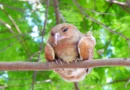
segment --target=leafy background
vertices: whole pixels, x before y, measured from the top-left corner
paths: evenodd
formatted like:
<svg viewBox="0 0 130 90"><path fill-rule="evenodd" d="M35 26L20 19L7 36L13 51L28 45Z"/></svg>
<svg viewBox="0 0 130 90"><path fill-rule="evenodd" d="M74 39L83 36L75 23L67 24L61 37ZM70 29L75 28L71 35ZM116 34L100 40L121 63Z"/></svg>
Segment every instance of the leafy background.
<svg viewBox="0 0 130 90"><path fill-rule="evenodd" d="M130 6L122 6L118 4L111 3L104 0L59 0L59 9L62 16L63 20L76 26L77 26L82 33L87 33L89 30L93 32L97 42L94 52L94 59L103 58L101 59L110 58L126 58L130 57ZM46 0L0 0L0 61L12 62L19 61L37 62L40 54L40 62L44 62L46 61L44 57L44 51L39 54L41 42L42 42L42 31L44 26L46 10ZM74 90L74 86L73 83L67 82L61 79L61 77L52 71L41 71L37 72L33 71L0 71L0 90ZM92 72L82 81L79 82L80 90L130 90L130 85L128 81L130 80L130 67L102 67L100 68L94 68ZM48 16L46 26L46 31L44 35L44 42L43 49L45 45L48 38L50 29L56 25L55 13L53 4L53 0L50 0L50 4L48 8ZM124 0L118 0L118 2L129 3Z"/></svg>

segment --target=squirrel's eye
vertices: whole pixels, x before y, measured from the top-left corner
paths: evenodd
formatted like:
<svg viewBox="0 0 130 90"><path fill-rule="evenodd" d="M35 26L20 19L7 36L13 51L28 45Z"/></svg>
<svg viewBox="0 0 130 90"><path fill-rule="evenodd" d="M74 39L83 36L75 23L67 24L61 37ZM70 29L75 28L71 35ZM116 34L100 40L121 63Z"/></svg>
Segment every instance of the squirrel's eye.
<svg viewBox="0 0 130 90"><path fill-rule="evenodd" d="M55 33L51 32L51 36L54 36L54 34Z"/></svg>
<svg viewBox="0 0 130 90"><path fill-rule="evenodd" d="M62 31L65 32L69 29L67 28L66 28Z"/></svg>

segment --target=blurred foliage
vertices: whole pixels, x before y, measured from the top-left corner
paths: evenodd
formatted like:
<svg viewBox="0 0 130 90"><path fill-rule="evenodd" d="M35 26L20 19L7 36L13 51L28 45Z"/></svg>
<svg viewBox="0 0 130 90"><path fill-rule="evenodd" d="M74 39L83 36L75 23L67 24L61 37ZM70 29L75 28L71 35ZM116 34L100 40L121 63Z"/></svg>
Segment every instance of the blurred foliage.
<svg viewBox="0 0 130 90"><path fill-rule="evenodd" d="M130 13L123 8L116 4L112 4L112 5L104 0L76 0L78 4L82 7L82 11L91 17L109 27L113 31L121 33L119 34L111 32L105 28L101 24L93 22L89 17L85 16L72 0L59 0L59 6L60 12L68 24L69 23L73 24L78 27L81 32L86 33L90 30L96 38L97 44L94 51L94 59L101 58L125 58L130 57L130 40L126 40L130 37ZM28 0L30 1L22 0L0 0L0 60L9 62L20 61L28 61L32 62L37 61L39 53L38 53L41 41L41 32L44 26L43 25L45 18L46 0L41 0L41 2L38 0ZM87 76L86 76L85 80L79 82L80 90L130 90L130 84L127 84L130 78L130 67L102 67L100 68L94 68L92 72ZM32 84L33 72L27 71L0 71L0 86L4 86L6 90L31 90ZM34 85L34 90L74 90L73 83L67 82L61 79L61 77L52 71L43 71L37 73L36 81ZM53 4L52 0L50 0L50 4L48 13L48 17L46 29L46 32L44 36L44 47L49 35L49 32L52 27L56 25L56 21L55 16ZM43 51L40 56L42 62L45 62L44 53ZM20 29L20 33L16 27L17 25ZM127 38L121 37L121 34L127 37ZM124 2L126 0L118 0Z"/></svg>

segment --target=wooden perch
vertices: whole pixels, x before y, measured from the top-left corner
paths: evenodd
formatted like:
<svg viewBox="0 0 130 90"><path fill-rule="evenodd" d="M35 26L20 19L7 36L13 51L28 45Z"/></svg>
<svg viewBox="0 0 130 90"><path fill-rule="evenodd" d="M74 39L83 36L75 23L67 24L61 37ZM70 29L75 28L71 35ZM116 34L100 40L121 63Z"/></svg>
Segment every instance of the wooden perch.
<svg viewBox="0 0 130 90"><path fill-rule="evenodd" d="M15 71L13 70L22 71L20 70L25 71L38 71L49 70L59 68L87 68L96 67L111 66L130 66L130 58L113 58L109 59L100 59L92 60L84 61L76 63L72 63L70 64L64 63L61 65L62 64L57 64L54 62L48 62L44 63L36 62L0 62L0 70Z"/></svg>

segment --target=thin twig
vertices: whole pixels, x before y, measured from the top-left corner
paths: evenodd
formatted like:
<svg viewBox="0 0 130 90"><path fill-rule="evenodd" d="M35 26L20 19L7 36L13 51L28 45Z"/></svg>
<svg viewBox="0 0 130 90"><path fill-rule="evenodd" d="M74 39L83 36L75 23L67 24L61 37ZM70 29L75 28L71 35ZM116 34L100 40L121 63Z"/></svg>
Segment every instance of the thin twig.
<svg viewBox="0 0 130 90"><path fill-rule="evenodd" d="M8 88L11 87L9 88L14 87L18 87L29 86L30 84L31 83L28 83L24 84L12 84L4 87Z"/></svg>
<svg viewBox="0 0 130 90"><path fill-rule="evenodd" d="M41 34L42 36L41 41L42 39L39 49L40 51L37 61L41 60L40 59L40 55L43 50L44 45L43 47L44 43L43 41L46 30L46 27L48 15L48 10L50 2L50 0L47 0L46 8L45 17L44 23L43 26L44 26L42 31Z"/></svg>
<svg viewBox="0 0 130 90"><path fill-rule="evenodd" d="M15 10L19 12L24 13L25 10L21 8L13 6L10 5L2 2L0 2L0 4L1 4L6 7L12 10Z"/></svg>
<svg viewBox="0 0 130 90"><path fill-rule="evenodd" d="M16 35L17 34L14 35L6 38L2 38L1 37L0 42L5 41L12 39L16 38L14 39L16 39L20 37L22 37L18 35L20 34ZM23 36L26 36L30 34L31 33L25 33L27 34L23 34Z"/></svg>
<svg viewBox="0 0 130 90"><path fill-rule="evenodd" d="M11 15L10 16L4 8L3 6L1 9L10 20L13 24L20 35L22 34L20 29L14 20Z"/></svg>
<svg viewBox="0 0 130 90"><path fill-rule="evenodd" d="M130 57L130 40L127 41L128 45L128 57Z"/></svg>
<svg viewBox="0 0 130 90"><path fill-rule="evenodd" d="M0 50L0 53L4 52L8 49L12 47L12 46L16 44L17 41L16 40L12 42L8 45ZM21 43L23 42L22 40ZM27 39L26 38L26 40L27 40Z"/></svg>
<svg viewBox="0 0 130 90"><path fill-rule="evenodd" d="M56 24L59 24L60 22L60 14L58 4L58 0L53 0L54 7L55 11L56 19Z"/></svg>
<svg viewBox="0 0 130 90"><path fill-rule="evenodd" d="M117 32L111 29L104 24L98 21L91 17L86 13L84 11L80 5L75 1L77 0L73 0L73 1L79 9L81 13L94 22L100 25L110 32L114 34L116 34L122 37L126 40L130 40L130 38L126 37L126 36L119 32Z"/></svg>
<svg viewBox="0 0 130 90"><path fill-rule="evenodd" d="M105 0L108 2L116 4L121 6L125 6L128 7L128 4L125 2L120 2L116 0Z"/></svg>
<svg viewBox="0 0 130 90"><path fill-rule="evenodd" d="M12 47L16 42L16 41L11 43L5 47L1 49L0 48L0 53L1 53Z"/></svg>
<svg viewBox="0 0 130 90"><path fill-rule="evenodd" d="M61 13L60 11L60 17L63 23L67 22L66 21L62 14Z"/></svg>
<svg viewBox="0 0 130 90"><path fill-rule="evenodd" d="M3 31L0 31L0 34L10 33L9 30L5 29L7 30L3 29Z"/></svg>
<svg viewBox="0 0 130 90"><path fill-rule="evenodd" d="M111 4L112 0L110 0L110 4L109 5L104 13L107 13L110 8L113 4L112 2ZM105 16L103 15L102 15L103 17Z"/></svg>
<svg viewBox="0 0 130 90"><path fill-rule="evenodd" d="M78 82L74 82L75 90L79 90Z"/></svg>
<svg viewBox="0 0 130 90"><path fill-rule="evenodd" d="M122 2L115 0L105 0L111 4L116 4L122 8L129 13L130 13L129 6L129 0L126 0L126 2Z"/></svg>
<svg viewBox="0 0 130 90"><path fill-rule="evenodd" d="M28 56L30 51L30 50L27 43L25 41L24 36L23 38L22 33L20 29L10 14L8 14L8 13L4 8L2 5L0 8L2 10L12 23L18 32L19 34L22 38L22 41L19 36L18 40L24 48L27 54ZM17 34L13 31L15 30L12 31L11 31L14 35ZM11 27L12 26L8 27L6 27L10 29L9 30L11 29L12 30ZM7 25L9 26L9 24ZM1 19L1 21L2 21L2 20ZM22 42L23 42L23 43L22 44Z"/></svg>
<svg viewBox="0 0 130 90"><path fill-rule="evenodd" d="M94 3L93 4L94 10L96 10L96 2L97 4L96 0L93 0Z"/></svg>
<svg viewBox="0 0 130 90"><path fill-rule="evenodd" d="M6 27L7 27L10 32L14 34L14 32L11 26L7 23L0 19L0 22Z"/></svg>
<svg viewBox="0 0 130 90"><path fill-rule="evenodd" d="M43 52L43 49L44 45L43 47L44 43L43 41L46 28L47 19L48 15L48 7L49 9L50 0L47 0L46 7L45 18L44 23L43 27L44 25L42 32L42 36L41 41L42 39L39 49L39 53L37 61L38 62L40 61L40 57L42 50ZM34 86L36 78L37 72L38 71L34 71L32 78L32 90L34 90Z"/></svg>
<svg viewBox="0 0 130 90"><path fill-rule="evenodd" d="M34 71L32 77L32 79L31 90L34 90L34 86L36 79L37 71Z"/></svg>
<svg viewBox="0 0 130 90"><path fill-rule="evenodd" d="M0 22L6 27L7 27L10 32L14 35L16 35L14 31L11 26L7 23L0 19ZM21 39L20 41L20 37L18 37L18 41L22 44L20 45L23 45ZM4 52L6 50L5 48ZM26 52L26 49L25 50Z"/></svg>
<svg viewBox="0 0 130 90"><path fill-rule="evenodd" d="M40 50L36 52L31 55L27 60L31 60L34 56L39 55L39 54L41 50Z"/></svg>
<svg viewBox="0 0 130 90"><path fill-rule="evenodd" d="M127 87L128 82L126 81L129 81L130 78L125 78L127 79L123 79L115 80L111 82L105 84L101 84L100 86L104 86L117 83L126 82L127 82L124 87ZM97 85L92 85L94 86L89 86L85 89L91 89L97 87Z"/></svg>
<svg viewBox="0 0 130 90"><path fill-rule="evenodd" d="M84 11L95 13L100 14L110 15L115 16L115 14L107 13L102 12L98 12L98 11L86 8L84 8L83 7ZM68 4L70 7L74 5L72 4L67 3L67 6ZM62 4L66 4L66 3L59 3ZM76 11L77 11L77 10L76 9Z"/></svg>
<svg viewBox="0 0 130 90"><path fill-rule="evenodd" d="M9 37L0 39L0 42L5 41L12 39L19 37L20 36L13 36Z"/></svg>
<svg viewBox="0 0 130 90"><path fill-rule="evenodd" d="M28 78L8 78L8 80L13 80L11 81L16 80L28 80L32 78L30 77ZM4 78L6 78L5 76Z"/></svg>

